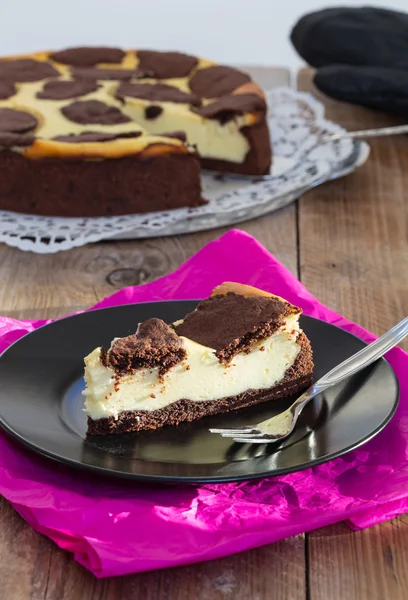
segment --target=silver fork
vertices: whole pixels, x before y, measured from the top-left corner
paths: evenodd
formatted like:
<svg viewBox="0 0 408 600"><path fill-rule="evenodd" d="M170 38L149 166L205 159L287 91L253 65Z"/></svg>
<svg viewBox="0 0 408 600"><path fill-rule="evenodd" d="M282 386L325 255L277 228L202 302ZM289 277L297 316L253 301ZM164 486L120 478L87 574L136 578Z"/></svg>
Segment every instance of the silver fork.
<svg viewBox="0 0 408 600"><path fill-rule="evenodd" d="M211 428L209 432L219 434L223 437L232 438L235 442L248 443L269 443L279 441L289 436L293 431L300 414L309 401L327 389L339 383L360 371L381 357L408 335L408 316L381 337L335 367L310 387L285 411L267 420L252 426L246 426L228 429L224 428Z"/></svg>
<svg viewBox="0 0 408 600"><path fill-rule="evenodd" d="M403 124L405 125L392 126L373 129L352 131L347 131L336 133L326 135L321 138L321 143L329 142L344 139L354 139L389 136L407 134L408 132L408 124Z"/></svg>

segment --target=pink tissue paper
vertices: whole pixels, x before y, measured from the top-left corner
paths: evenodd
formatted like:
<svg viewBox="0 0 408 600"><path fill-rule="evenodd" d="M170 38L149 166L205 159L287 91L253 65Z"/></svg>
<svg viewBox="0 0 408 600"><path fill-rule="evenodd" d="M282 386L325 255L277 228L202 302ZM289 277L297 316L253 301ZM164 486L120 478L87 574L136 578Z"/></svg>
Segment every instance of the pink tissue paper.
<svg viewBox="0 0 408 600"><path fill-rule="evenodd" d="M330 462L298 473L239 483L167 486L161 485L142 486L137 482L98 477L60 466L27 450L0 432L0 492L35 530L49 537L61 547L73 553L76 560L98 577L114 576L213 559L239 552L343 520L356 529L370 526L408 511L408 355L398 348L386 355L399 378L401 397L399 408L389 425L375 438L358 449ZM306 314L337 325L369 342L375 339L374 335L329 309L312 296L298 280L253 238L238 230L233 230L206 246L174 272L154 282L138 287L128 287L103 300L93 308L132 303L176 299L194 299L207 296L215 285L227 280L250 284L277 294L302 307ZM48 321L20 321L0 317L0 350Z"/></svg>

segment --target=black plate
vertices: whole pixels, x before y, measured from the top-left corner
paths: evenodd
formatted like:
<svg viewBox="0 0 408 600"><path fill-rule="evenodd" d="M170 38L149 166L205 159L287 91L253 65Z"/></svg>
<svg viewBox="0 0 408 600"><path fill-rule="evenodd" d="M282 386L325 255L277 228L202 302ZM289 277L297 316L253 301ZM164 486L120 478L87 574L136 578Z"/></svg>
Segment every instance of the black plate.
<svg viewBox="0 0 408 600"><path fill-rule="evenodd" d="M83 409L83 357L98 345L108 346L114 337L122 337L134 332L138 322L154 316L169 322L180 319L197 305L193 300L129 305L93 311L60 320L35 331L15 343L0 358L0 423L8 433L30 448L57 461L101 473L140 479L173 482L215 482L239 480L292 472L327 461L357 447L377 434L388 422L396 410L399 390L396 376L388 363L382 359L345 383L329 390L305 409L294 435L280 445L249 445L237 444L208 432L209 428L257 423L283 410L289 405L288 401L275 401L228 414L208 417L195 423L165 428L159 431L117 436L101 436L85 439L86 418ZM301 316L301 325L313 345L316 379L364 346L364 342L341 329L309 317Z"/></svg>

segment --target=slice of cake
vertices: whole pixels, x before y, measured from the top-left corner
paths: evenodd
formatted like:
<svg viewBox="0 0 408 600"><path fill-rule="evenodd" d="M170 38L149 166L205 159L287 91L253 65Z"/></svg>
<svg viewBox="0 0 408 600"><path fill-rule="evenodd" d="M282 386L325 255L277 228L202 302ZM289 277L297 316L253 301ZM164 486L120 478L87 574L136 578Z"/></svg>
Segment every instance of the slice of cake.
<svg viewBox="0 0 408 600"><path fill-rule="evenodd" d="M85 404L88 417L88 435L95 435L155 429L168 425L173 425L279 398L288 397L300 392L312 383L313 363L310 342L299 326L300 309L280 297L249 286L233 283L224 283L214 289L211 296L198 304L197 308L182 320L169 325L160 319L152 318L140 324L135 334L114 340L108 350L98 347L85 358Z"/></svg>

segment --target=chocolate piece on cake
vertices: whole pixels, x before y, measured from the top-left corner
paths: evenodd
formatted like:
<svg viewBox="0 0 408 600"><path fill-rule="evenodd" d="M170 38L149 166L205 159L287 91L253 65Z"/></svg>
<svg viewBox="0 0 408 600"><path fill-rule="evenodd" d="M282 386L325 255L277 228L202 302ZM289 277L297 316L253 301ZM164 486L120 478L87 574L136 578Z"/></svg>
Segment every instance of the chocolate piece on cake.
<svg viewBox="0 0 408 600"><path fill-rule="evenodd" d="M51 77L58 77L61 73L48 62L36 60L29 58L22 58L20 59L0 60L0 80L21 83L25 83L45 80Z"/></svg>
<svg viewBox="0 0 408 600"><path fill-rule="evenodd" d="M248 75L236 69L215 65L203 59L176 52L139 51L105 47L78 47L55 52L41 52L31 55L0 60L0 110L8 112L7 120L14 121L10 111L21 109L31 121L29 136L22 137L23 129L0 128L0 168L3 175L0 184L0 210L63 217L120 215L192 207L202 204L200 165L208 169L256 175L268 172L271 162L271 149L263 91ZM163 133L183 131L183 137ZM174 169L161 166L174 164Z"/></svg>
<svg viewBox="0 0 408 600"><path fill-rule="evenodd" d="M118 375L131 374L135 371L142 368L151 369L157 367L161 376L176 364L185 358L186 354L180 337L162 319L152 318L140 324L135 334L114 341L104 361L106 366L111 366Z"/></svg>
<svg viewBox="0 0 408 600"><path fill-rule="evenodd" d="M269 296L257 294L244 295L243 293L248 286L226 285L215 288L211 297L201 302L195 311L186 316L182 323L176 326L176 332L181 336L187 337L200 344L214 349L220 362L227 363L239 352L248 352L255 343L271 335L277 330L284 325L286 317L292 314L299 314L300 310L289 303L275 296Z"/></svg>
<svg viewBox="0 0 408 600"><path fill-rule="evenodd" d="M158 79L183 78L187 77L198 64L198 59L193 56L177 52L164 52L148 50L141 50L137 52L139 77L146 77Z"/></svg>
<svg viewBox="0 0 408 600"><path fill-rule="evenodd" d="M139 325L136 334L115 340L108 351L98 347L85 358L86 400L85 404L88 417L88 435L95 435L154 429L167 425L173 425L279 398L289 397L311 385L313 368L312 353L309 341L299 327L300 309L279 297L246 285L227 283L214 289L211 297L199 303L196 309L182 320L169 326L159 319L150 319Z"/></svg>
<svg viewBox="0 0 408 600"><path fill-rule="evenodd" d="M79 67L91 67L96 65L99 63L119 63L123 60L125 53L122 49L109 47L88 47L76 47L52 53L49 55L49 59L67 65Z"/></svg>

